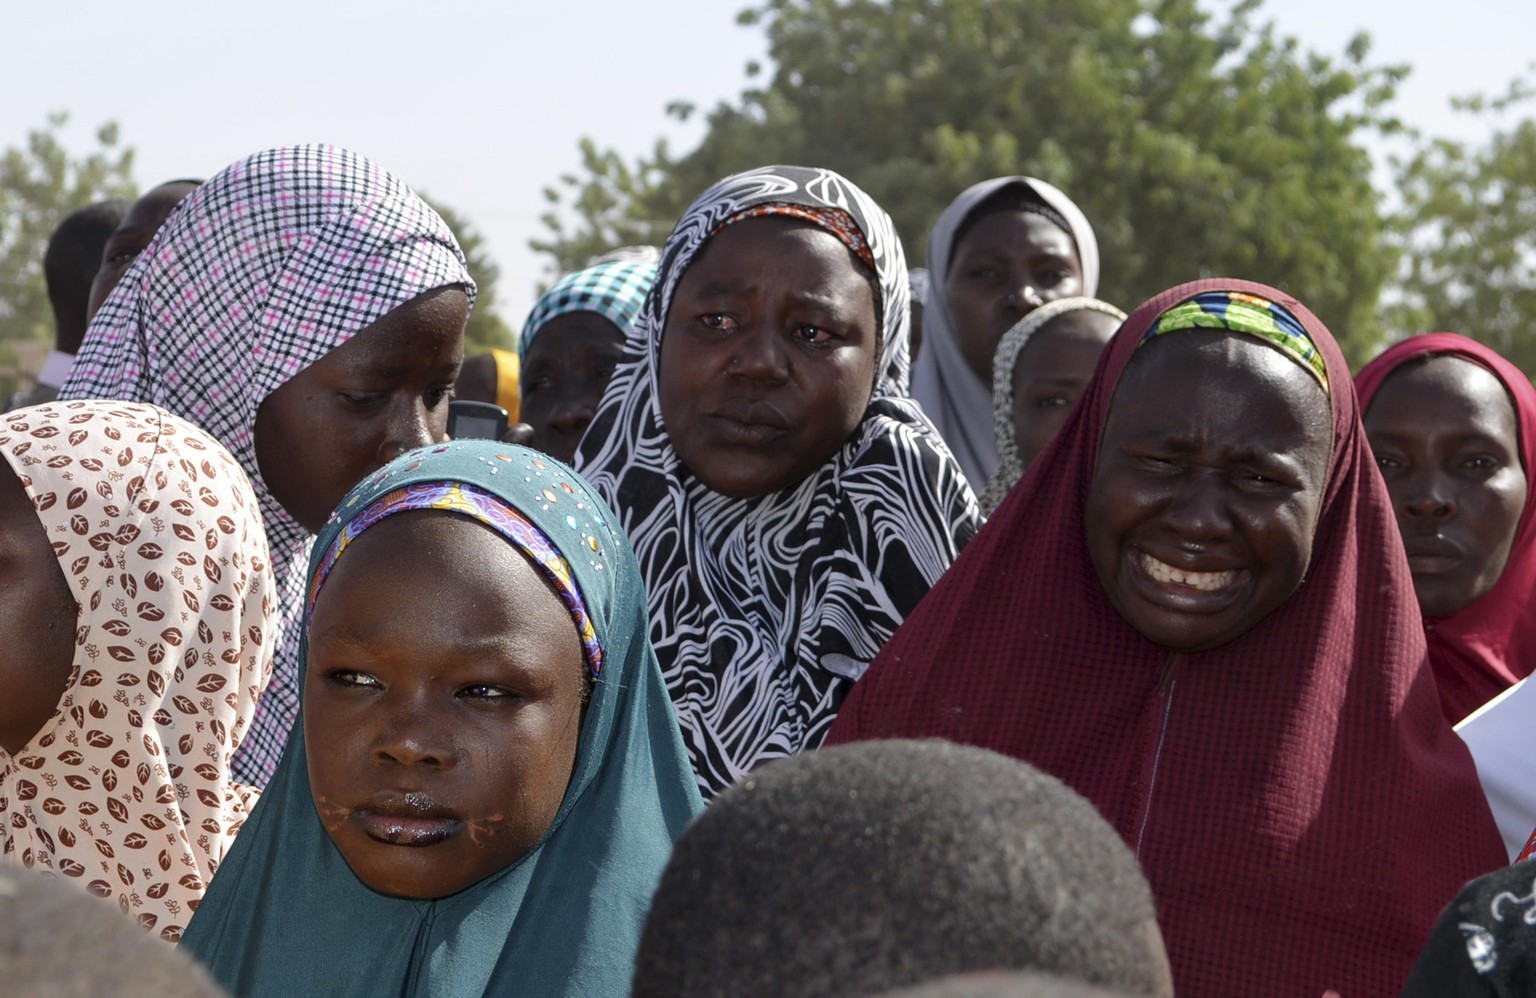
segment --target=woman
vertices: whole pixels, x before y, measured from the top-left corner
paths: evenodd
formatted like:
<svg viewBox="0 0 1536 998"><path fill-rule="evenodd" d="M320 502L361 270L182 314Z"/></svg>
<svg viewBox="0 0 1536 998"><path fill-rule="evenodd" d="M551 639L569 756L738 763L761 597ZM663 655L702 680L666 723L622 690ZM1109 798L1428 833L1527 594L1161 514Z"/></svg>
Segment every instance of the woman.
<svg viewBox="0 0 1536 998"><path fill-rule="evenodd" d="M818 746L848 689L977 528L975 498L906 391L908 307L905 261L889 217L855 186L831 171L776 165L729 177L698 197L671 234L632 349L614 377L578 454L581 469L616 508L636 548L650 596L652 634L703 791L714 794L762 761Z"/></svg>
<svg viewBox="0 0 1536 998"><path fill-rule="evenodd" d="M1053 301L1033 311L1008 331L999 343L993 365L994 427L1000 464L980 501L983 515L991 515L1031 463L1055 436L1094 372L1104 348L1126 315L1119 309L1097 299L1077 297Z"/></svg>
<svg viewBox="0 0 1536 998"><path fill-rule="evenodd" d="M533 446L562 461L571 461L612 377L656 273L655 265L623 261L601 264L565 276L539 299L524 325L521 338L523 418L533 429Z"/></svg>
<svg viewBox="0 0 1536 998"><path fill-rule="evenodd" d="M116 398L153 402L206 428L236 456L257 489L279 584L275 674L235 764L244 782L266 784L297 712L298 628L304 569L313 535L351 485L404 450L444 438L451 392L462 360L462 337L475 289L456 241L442 219L404 184L363 157L325 145L273 149L237 162L191 193L123 277L95 317L62 398Z"/></svg>
<svg viewBox="0 0 1536 998"><path fill-rule="evenodd" d="M1504 859L1467 755L1441 715L1388 497L1372 465L1346 363L1327 329L1299 303L1262 284L1209 279L1173 289L1144 304L1123 324L1068 422L966 553L891 642L847 703L828 744L870 737L936 735L1012 754L1056 775L1095 803L1136 853L1153 886L1179 995L1389 994L1400 987L1439 910L1465 881Z"/></svg>
<svg viewBox="0 0 1536 998"><path fill-rule="evenodd" d="M1536 493L1527 486L1527 471L1536 459L1536 391L1524 373L1486 346L1453 333L1416 336L1395 345L1362 369L1356 380L1366 432L1395 508L1425 626L1430 656L1445 713L1453 725L1536 668L1536 523L1530 512Z"/></svg>
<svg viewBox="0 0 1536 998"><path fill-rule="evenodd" d="M183 942L233 994L625 995L645 907L676 837L702 807L646 632L644 590L632 554L604 504L569 470L525 448L473 440L411 452L355 488L321 534L310 570L303 713L281 765Z"/></svg>
<svg viewBox="0 0 1536 998"><path fill-rule="evenodd" d="M925 347L912 373L912 394L935 425L975 490L983 490L1000 463L993 433L991 398L992 362L1000 337L1039 304L1065 297L1095 295L1100 274L1096 236L1084 215L1062 191L1033 177L999 177L971 186L952 202L939 217L930 236L927 257L932 292L924 314Z"/></svg>
<svg viewBox="0 0 1536 998"><path fill-rule="evenodd" d="M0 420L0 633L0 854L109 900L159 938L176 942L254 802L256 794L231 779L231 757L246 732L271 668L273 582L258 502L237 462L208 434L154 406L118 402L58 402L12 412Z"/></svg>
<svg viewBox="0 0 1536 998"><path fill-rule="evenodd" d="M519 384L521 361L516 352L492 347L488 352L465 357L459 376L454 385L454 400L480 401L496 405L506 410L509 423L520 422L521 389Z"/></svg>

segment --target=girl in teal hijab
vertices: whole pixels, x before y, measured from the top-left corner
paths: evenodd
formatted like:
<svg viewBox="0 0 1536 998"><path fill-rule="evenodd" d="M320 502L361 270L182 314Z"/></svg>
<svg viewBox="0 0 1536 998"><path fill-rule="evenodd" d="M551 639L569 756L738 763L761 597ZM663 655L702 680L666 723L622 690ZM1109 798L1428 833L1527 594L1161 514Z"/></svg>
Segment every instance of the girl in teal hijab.
<svg viewBox="0 0 1536 998"><path fill-rule="evenodd" d="M568 467L526 448L473 440L408 452L351 491L313 547L306 612L304 707L274 778L219 870L181 942L235 995L625 995L645 909L674 842L702 804L647 631L645 594L634 556L605 504Z"/></svg>

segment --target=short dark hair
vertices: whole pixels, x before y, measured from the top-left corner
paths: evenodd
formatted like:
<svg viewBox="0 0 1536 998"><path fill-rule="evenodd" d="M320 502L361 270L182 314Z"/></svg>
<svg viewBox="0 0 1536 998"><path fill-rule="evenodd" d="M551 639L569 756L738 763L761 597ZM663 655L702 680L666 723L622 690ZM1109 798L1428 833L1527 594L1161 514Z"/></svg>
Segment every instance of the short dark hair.
<svg viewBox="0 0 1536 998"><path fill-rule="evenodd" d="M6 992L45 998L116 993L154 995L164 998L215 998L223 993L206 972L184 953L180 953L121 913L114 902L89 897L81 885L56 880L28 869L12 867L0 871L0 977Z"/></svg>
<svg viewBox="0 0 1536 998"><path fill-rule="evenodd" d="M1033 972L982 972L945 978L883 994L878 998L1128 998L1128 992L1105 989L1077 980Z"/></svg>
<svg viewBox="0 0 1536 998"><path fill-rule="evenodd" d="M805 997L865 995L975 969L1037 969L1119 987L1136 994L1172 994L1149 887L1130 851L1090 803L1060 782L1023 763L986 750L934 740L859 743L770 764L727 790L684 832L662 877L640 944L633 998L796 995Z"/></svg>
<svg viewBox="0 0 1536 998"><path fill-rule="evenodd" d="M92 282L101 265L105 245L128 211L131 203L118 198L89 204L68 214L53 232L46 249L43 264L47 292L55 319L57 349L71 353L78 351L86 329L86 314Z"/></svg>

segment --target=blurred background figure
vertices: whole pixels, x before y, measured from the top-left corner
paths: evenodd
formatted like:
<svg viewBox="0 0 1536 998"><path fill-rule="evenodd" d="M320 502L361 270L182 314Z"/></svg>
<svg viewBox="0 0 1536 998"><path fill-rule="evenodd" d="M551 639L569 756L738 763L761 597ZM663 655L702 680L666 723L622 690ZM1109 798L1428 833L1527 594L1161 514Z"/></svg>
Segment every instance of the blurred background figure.
<svg viewBox="0 0 1536 998"><path fill-rule="evenodd" d="M509 424L520 421L520 403L521 397L520 374L521 362L518 354L511 351L494 348L486 352L466 357L454 387L455 399L484 402L496 405L507 411Z"/></svg>
<svg viewBox="0 0 1536 998"><path fill-rule="evenodd" d="M33 387L9 397L4 411L54 400L69 373L86 331L92 281L101 262L104 248L129 208L127 200L112 199L94 203L71 212L57 227L49 241L44 258L44 272L48 296L55 323L55 342Z"/></svg>
<svg viewBox="0 0 1536 998"><path fill-rule="evenodd" d="M167 182L152 189L133 202L111 233L100 253L93 279L90 285L86 321L92 319L135 259L142 253L177 205L203 181L193 179L180 179Z"/></svg>

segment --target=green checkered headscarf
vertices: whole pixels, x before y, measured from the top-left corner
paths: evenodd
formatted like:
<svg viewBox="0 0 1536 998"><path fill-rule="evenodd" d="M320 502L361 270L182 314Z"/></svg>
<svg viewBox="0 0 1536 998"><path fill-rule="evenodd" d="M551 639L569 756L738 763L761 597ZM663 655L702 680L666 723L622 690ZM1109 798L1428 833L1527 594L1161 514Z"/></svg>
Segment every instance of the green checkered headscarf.
<svg viewBox="0 0 1536 998"><path fill-rule="evenodd" d="M653 264L627 261L617 261L601 264L564 276L539 299L524 324L519 343L519 353L524 356L538 331L555 317L578 311L593 312L612 322L627 339L656 276L656 268Z"/></svg>
<svg viewBox="0 0 1536 998"><path fill-rule="evenodd" d="M1262 297L1236 291L1213 291L1197 295L1164 312L1152 325L1142 339L1142 344L1167 333L1202 328L1223 329L1252 336L1274 346L1306 370L1329 392L1329 383L1324 359L1299 320L1287 309Z"/></svg>

